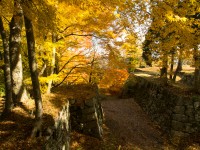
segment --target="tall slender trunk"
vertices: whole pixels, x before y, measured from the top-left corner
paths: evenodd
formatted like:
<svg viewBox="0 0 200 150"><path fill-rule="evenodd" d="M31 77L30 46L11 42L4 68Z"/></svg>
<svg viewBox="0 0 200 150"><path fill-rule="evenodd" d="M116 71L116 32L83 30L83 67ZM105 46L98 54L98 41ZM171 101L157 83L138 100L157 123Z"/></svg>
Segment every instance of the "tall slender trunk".
<svg viewBox="0 0 200 150"><path fill-rule="evenodd" d="M10 55L11 69L12 85L13 103L14 101L15 105L19 103L21 101L23 93L24 93L23 78L23 70L22 66L21 49L20 51L21 43L21 35L23 20L23 11L20 2L22 1L18 0L14 0L14 14L10 23L10 34L9 41Z"/></svg>
<svg viewBox="0 0 200 150"><path fill-rule="evenodd" d="M173 74L174 62L174 57L175 53L173 51L171 54L171 59L170 72L170 80L174 79L173 78Z"/></svg>
<svg viewBox="0 0 200 150"><path fill-rule="evenodd" d="M54 73L57 74L59 73L60 68L59 57L57 53L56 52L55 60L55 64Z"/></svg>
<svg viewBox="0 0 200 150"><path fill-rule="evenodd" d="M200 93L200 51L199 53L198 48L197 45L194 49L194 62L195 66L194 79L194 89L196 92Z"/></svg>
<svg viewBox="0 0 200 150"><path fill-rule="evenodd" d="M26 17L24 17L26 32L27 43L28 49L29 64L31 75L32 84L33 88L33 96L35 100L36 111L35 116L36 120L40 120L42 117L43 110L42 105L42 101L40 87L38 76L37 66L35 52L35 41L34 37L33 28L31 20Z"/></svg>
<svg viewBox="0 0 200 150"><path fill-rule="evenodd" d="M166 54L164 54L162 60L162 66L160 76L164 83L165 84L167 84L168 79L167 76L168 62L168 55Z"/></svg>
<svg viewBox="0 0 200 150"><path fill-rule="evenodd" d="M94 82L92 80L93 75L93 71L94 67L95 59L96 52L95 51L91 62L91 63L89 77L89 83L90 83Z"/></svg>
<svg viewBox="0 0 200 150"><path fill-rule="evenodd" d="M56 52L56 48L57 47L53 46L52 53L52 59L50 71L50 75L49 76L53 75L55 66L55 62ZM47 93L46 91L47 94L51 93L52 82L53 82L51 78L48 82ZM53 33L52 38L52 43L55 44L56 42L56 34Z"/></svg>
<svg viewBox="0 0 200 150"><path fill-rule="evenodd" d="M43 75L45 70L46 70L47 66L45 60L41 70L38 74L38 76L42 76Z"/></svg>
<svg viewBox="0 0 200 150"><path fill-rule="evenodd" d="M173 79L172 79L174 83L176 80L176 78L178 74L182 69L182 50L180 50L180 52L177 66L176 71L174 73Z"/></svg>
<svg viewBox="0 0 200 150"><path fill-rule="evenodd" d="M6 34L6 30L5 32L2 19L0 16L0 33L2 38L4 51L4 73L5 85L6 97L5 102L5 106L4 110L5 114L9 114L7 113L11 112L12 108L12 85L11 78L10 63L9 46L8 39Z"/></svg>
<svg viewBox="0 0 200 150"><path fill-rule="evenodd" d="M89 76L89 81L87 82L92 83L92 77L93 73L94 72L90 71Z"/></svg>

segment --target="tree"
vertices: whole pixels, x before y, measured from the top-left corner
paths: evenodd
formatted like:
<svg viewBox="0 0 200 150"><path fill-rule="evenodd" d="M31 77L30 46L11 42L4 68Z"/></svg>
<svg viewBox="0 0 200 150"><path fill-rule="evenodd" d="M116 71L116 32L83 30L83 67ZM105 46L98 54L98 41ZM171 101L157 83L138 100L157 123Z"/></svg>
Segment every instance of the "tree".
<svg viewBox="0 0 200 150"><path fill-rule="evenodd" d="M55 64L56 54L56 48L57 47L53 46L52 51L52 60L50 70L50 75L48 76L52 76L54 73ZM51 91L52 83L53 82L51 78L48 82L47 93L48 95ZM56 36L54 33L52 36L52 43L55 44L56 42Z"/></svg>
<svg viewBox="0 0 200 150"><path fill-rule="evenodd" d="M14 0L14 9L13 16L10 23L10 33L9 42L10 54L11 68L12 86L12 96L14 104L17 105L21 100L24 93L23 78L23 72L21 50L21 35L23 20L23 12L21 4L21 0Z"/></svg>
<svg viewBox="0 0 200 150"><path fill-rule="evenodd" d="M7 33L4 28L2 19L0 16L0 33L2 38L4 51L4 70L5 86L6 95L5 102L5 110L4 108L5 115L6 115L11 112L12 108L13 101L12 100L12 87L10 65L10 59L9 44L8 40Z"/></svg>
<svg viewBox="0 0 200 150"><path fill-rule="evenodd" d="M182 1L174 1L168 0L160 1L154 0L156 1L151 1L151 24L148 33L147 33L145 41L143 51L144 49L143 55L147 61L152 60L156 56L158 60L161 60L162 64L161 73L161 77L163 74L166 81L167 81L168 60L170 55L171 55L171 69L170 74L171 78L174 78L177 76L177 72L178 71L182 60L184 58L181 51L185 50L184 52L185 54L189 54L191 49L193 48L193 44L195 40L191 26L192 22L186 19L187 13L191 10L188 7L190 2ZM179 64L177 70L174 75L174 77L172 77L173 69L172 70L173 66L174 59L179 59Z"/></svg>
<svg viewBox="0 0 200 150"><path fill-rule="evenodd" d="M198 93L200 93L200 59L199 44L200 44L199 42L199 38L198 38L200 34L199 29L200 14L199 12L195 12L195 14L191 16L190 15L189 18L191 17L192 21L193 21L192 28L194 29L194 33L193 34L195 35L194 40L194 45L193 54L195 70L194 75L194 90ZM196 3L192 5L194 10L195 10L199 7L200 3L200 2L196 1L194 2Z"/></svg>
<svg viewBox="0 0 200 150"><path fill-rule="evenodd" d="M147 65L152 66L152 60L153 62L152 57L152 51L151 51L149 46L151 42L150 40L145 40L143 44L143 51L142 56L144 59Z"/></svg>
<svg viewBox="0 0 200 150"><path fill-rule="evenodd" d="M35 41L34 36L32 23L30 19L25 16L24 17L26 32L26 34L28 49L29 64L31 75L32 84L33 88L33 94L35 102L36 109L35 110L35 116L36 124L32 134L32 136L35 136L41 129L42 116L43 112L42 103L42 99L40 90L40 86L38 76L37 67L35 49Z"/></svg>
<svg viewBox="0 0 200 150"><path fill-rule="evenodd" d="M197 46L194 48L194 64L195 68L194 77L194 90L199 93L200 93L200 53Z"/></svg>
<svg viewBox="0 0 200 150"><path fill-rule="evenodd" d="M174 83L176 80L176 78L178 74L182 69L182 61L183 53L182 55L183 51L181 48L181 45L180 48L178 58L178 62L176 70L175 70L173 78L172 79Z"/></svg>

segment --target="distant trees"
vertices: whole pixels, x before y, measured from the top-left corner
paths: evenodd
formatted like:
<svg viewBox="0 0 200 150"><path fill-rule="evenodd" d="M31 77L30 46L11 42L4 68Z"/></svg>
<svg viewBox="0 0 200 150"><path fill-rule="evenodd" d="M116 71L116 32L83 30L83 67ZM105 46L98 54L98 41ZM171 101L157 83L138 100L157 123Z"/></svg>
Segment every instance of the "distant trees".
<svg viewBox="0 0 200 150"><path fill-rule="evenodd" d="M170 75L171 75L174 61L174 59L178 60L177 68L173 77L170 78L175 81L177 74L181 69L181 65L184 58L189 56L191 52L194 54L193 58L195 66L195 83L194 89L198 90L200 86L199 73L199 63L198 59L199 47L198 48L199 42L199 28L197 27L199 24L199 19L198 15L199 13L197 9L200 5L199 1L179 1L166 0L162 1L151 1L151 19L152 23L151 24L144 43L143 46L143 56L147 63L147 64L151 65L151 61L154 57L162 62L161 75L162 77L164 74L164 78L167 79L167 73L169 61L168 61L171 56L171 70Z"/></svg>
<svg viewBox="0 0 200 150"><path fill-rule="evenodd" d="M33 97L35 101L35 115L36 123L33 134L40 130L40 125L43 112L42 103L41 92L50 92L52 85L58 86L67 80L72 82L79 81L84 81L88 83L94 83L98 82L102 76L102 71L113 69L113 70L126 68L128 63L130 71L138 61L137 56L140 55L138 51L136 34L133 31L134 27L133 25L136 19L139 25L139 18L134 18L135 14L139 14L143 20L144 16L146 2L129 0L117 1L113 0L109 1L105 0L72 1L34 0L29 1L25 0L0 0L0 6L1 10L0 17L0 30L4 53L4 68L6 93L5 114L11 113L13 106L23 103L21 101L24 90L24 85L25 81L32 81L28 84L32 87ZM100 49L104 49L106 56L100 54L101 52L97 49L92 47L96 44ZM142 8L142 11L134 10ZM105 61L100 60L103 56ZM24 67L29 65L29 69ZM118 71L120 75L120 70L116 70ZM43 85L45 85L45 91Z"/></svg>

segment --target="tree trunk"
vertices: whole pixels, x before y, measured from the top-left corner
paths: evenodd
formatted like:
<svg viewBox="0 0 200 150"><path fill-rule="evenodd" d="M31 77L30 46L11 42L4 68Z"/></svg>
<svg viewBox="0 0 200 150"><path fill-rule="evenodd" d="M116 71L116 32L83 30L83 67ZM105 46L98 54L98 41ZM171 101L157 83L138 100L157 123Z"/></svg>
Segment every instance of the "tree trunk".
<svg viewBox="0 0 200 150"><path fill-rule="evenodd" d="M58 74L60 69L59 58L57 53L56 52L55 63L54 73Z"/></svg>
<svg viewBox="0 0 200 150"><path fill-rule="evenodd" d="M171 55L171 60L170 73L170 80L174 79L173 78L173 74L174 62L174 52L172 52Z"/></svg>
<svg viewBox="0 0 200 150"><path fill-rule="evenodd" d="M53 46L52 53L52 59L50 71L50 75L49 76L53 75L55 66L55 60L56 54L56 50L55 46ZM52 81L52 80L51 78L48 82L47 93L46 91L47 94L51 93ZM53 44L56 43L56 36L54 33L52 36L52 42Z"/></svg>
<svg viewBox="0 0 200 150"><path fill-rule="evenodd" d="M182 69L182 52L180 52L178 63L177 67L172 80L173 80L174 83L176 80L176 78L178 74Z"/></svg>
<svg viewBox="0 0 200 150"><path fill-rule="evenodd" d="M162 67L160 71L161 71L160 76L164 83L165 84L167 84L168 79L167 76L168 62L168 56L169 55L165 54L164 53L162 63Z"/></svg>
<svg viewBox="0 0 200 150"><path fill-rule="evenodd" d="M24 17L26 32L27 43L28 49L29 67L30 67L31 77L33 89L33 96L35 100L36 111L35 114L36 124L34 129L33 132L32 136L35 136L40 129L41 128L42 114L43 114L42 101L40 87L38 76L37 67L35 52L35 41L34 36L32 23L30 19L29 20L26 16Z"/></svg>
<svg viewBox="0 0 200 150"><path fill-rule="evenodd" d="M87 82L92 83L92 75L93 75L92 71L90 71L89 76L89 81Z"/></svg>
<svg viewBox="0 0 200 150"><path fill-rule="evenodd" d="M16 106L20 101L21 101L23 97L22 96L24 92L23 79L23 72L22 63L20 45L21 47L21 35L23 20L23 13L21 5L19 0L14 0L14 14L10 23L10 39L9 37L10 45L10 54L11 68L12 86L13 101ZM24 99L27 98L26 96Z"/></svg>
<svg viewBox="0 0 200 150"><path fill-rule="evenodd" d="M92 59L90 68L89 79L89 83L90 83L94 82L92 81L93 73L95 58L95 53Z"/></svg>
<svg viewBox="0 0 200 150"><path fill-rule="evenodd" d="M200 54L198 50L198 49L197 45L194 49L194 62L195 66L194 79L194 90L198 93L200 93Z"/></svg>
<svg viewBox="0 0 200 150"><path fill-rule="evenodd" d="M42 76L43 75L45 70L46 70L47 66L45 61L41 70L38 75L38 76Z"/></svg>
<svg viewBox="0 0 200 150"><path fill-rule="evenodd" d="M6 97L5 102L5 106L4 111L5 115L11 112L12 108L12 87L11 76L10 63L9 46L7 37L6 32L4 29L2 18L0 16L0 31L3 43L4 53L4 71L5 87Z"/></svg>

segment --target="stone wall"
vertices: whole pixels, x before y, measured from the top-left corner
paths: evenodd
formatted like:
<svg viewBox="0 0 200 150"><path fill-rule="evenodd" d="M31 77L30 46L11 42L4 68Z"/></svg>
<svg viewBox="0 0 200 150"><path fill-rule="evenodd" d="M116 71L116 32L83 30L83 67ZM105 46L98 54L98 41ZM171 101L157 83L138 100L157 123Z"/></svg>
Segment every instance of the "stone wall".
<svg viewBox="0 0 200 150"><path fill-rule="evenodd" d="M97 138L102 139L103 133L103 112L100 101L99 101L97 97L92 97L94 98L87 99L82 102L83 103L78 103L78 100L74 99L71 99L70 102L71 126L72 130L78 131L83 133Z"/></svg>
<svg viewBox="0 0 200 150"><path fill-rule="evenodd" d="M71 130L74 130L97 138L102 139L103 135L103 110L101 106L100 100L100 96L98 92L98 87L96 86L84 85L84 89L85 87L87 91L91 87L94 92L92 95L91 92L87 94L85 90L85 93L90 96L86 98L81 96L81 100L78 96L74 98L68 99L69 100L59 113L57 118L53 127L49 127L46 132L47 136L45 146L44 144L44 149L49 150L69 150L70 148L69 141L70 143L70 134Z"/></svg>
<svg viewBox="0 0 200 150"><path fill-rule="evenodd" d="M70 124L69 120L70 120L69 106L69 102L64 106L63 106L62 110L59 112L58 117L55 121L55 123L54 127L48 128L49 137L48 135L44 150L69 150L70 148Z"/></svg>
<svg viewBox="0 0 200 150"><path fill-rule="evenodd" d="M194 84L194 74L181 72L180 75L181 79L180 82L190 86L193 86Z"/></svg>
<svg viewBox="0 0 200 150"><path fill-rule="evenodd" d="M133 75L134 76L130 77L126 84L123 92L123 96L135 97L135 99L140 105L143 109L151 118L151 119L159 124L165 133L178 140L183 137L190 135L192 133L200 131L200 96L184 91L180 91L180 89L170 86L164 86L161 82L149 80L149 79Z"/></svg>

